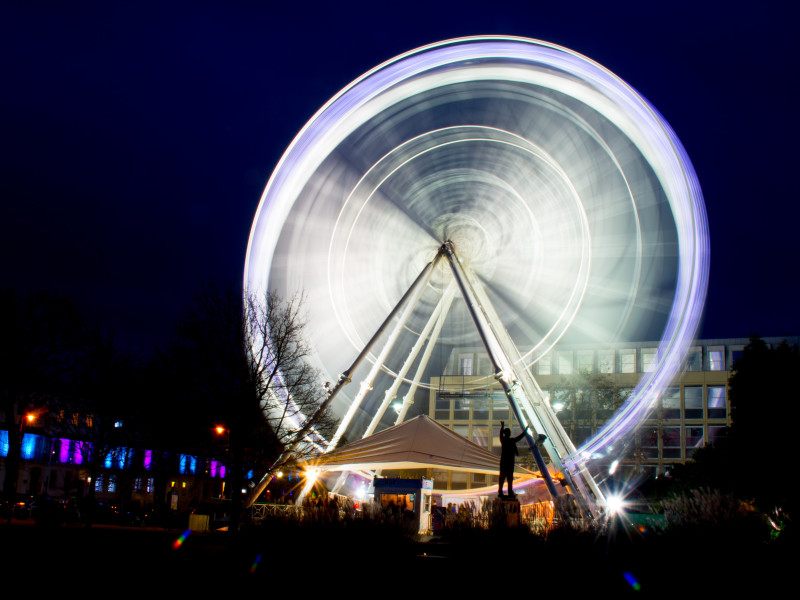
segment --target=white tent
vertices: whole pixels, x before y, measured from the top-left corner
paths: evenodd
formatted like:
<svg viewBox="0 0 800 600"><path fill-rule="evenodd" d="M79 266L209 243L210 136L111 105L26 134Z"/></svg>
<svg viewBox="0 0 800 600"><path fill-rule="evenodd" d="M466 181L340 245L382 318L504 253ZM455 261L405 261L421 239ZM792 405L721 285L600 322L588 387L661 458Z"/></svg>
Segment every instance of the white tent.
<svg viewBox="0 0 800 600"><path fill-rule="evenodd" d="M413 419L342 447L320 457L315 467L324 471L357 471L381 469L410 469L435 467L458 471L490 474L498 474L500 457L471 442L426 416L422 415Z"/></svg>

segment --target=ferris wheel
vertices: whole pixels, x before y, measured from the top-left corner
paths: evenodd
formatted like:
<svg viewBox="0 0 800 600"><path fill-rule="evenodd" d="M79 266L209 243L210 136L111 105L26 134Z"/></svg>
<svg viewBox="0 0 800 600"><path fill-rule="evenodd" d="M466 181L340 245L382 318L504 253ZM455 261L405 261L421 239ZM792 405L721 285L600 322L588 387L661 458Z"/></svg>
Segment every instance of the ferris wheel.
<svg viewBox="0 0 800 600"><path fill-rule="evenodd" d="M536 40L507 37L471 37L445 41L413 50L375 67L339 92L312 117L285 152L265 189L250 234L244 280L248 291L272 289L285 296L304 292L315 366L335 385L328 399L342 420L330 448L342 437L368 436L379 428L395 395L404 398L396 422L403 421L417 393L424 394L458 349L481 348L489 356L490 369L464 384L478 388L499 380L519 422L547 436L544 446L553 463L584 498L602 502L602 494L584 467L593 457L613 451L614 441L637 425L675 377L695 335L704 304L708 267L707 228L700 186L684 148L662 116L631 87L597 63L568 49ZM656 362L618 413L579 449L568 439L532 374L532 367L559 342L600 343L660 339ZM362 382L351 391L343 385L352 378Z"/></svg>

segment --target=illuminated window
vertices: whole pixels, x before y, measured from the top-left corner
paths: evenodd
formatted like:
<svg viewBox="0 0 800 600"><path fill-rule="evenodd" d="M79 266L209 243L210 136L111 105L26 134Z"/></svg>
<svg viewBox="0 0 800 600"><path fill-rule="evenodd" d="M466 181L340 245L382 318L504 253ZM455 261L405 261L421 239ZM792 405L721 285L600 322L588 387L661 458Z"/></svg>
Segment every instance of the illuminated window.
<svg viewBox="0 0 800 600"><path fill-rule="evenodd" d="M727 418L726 389L724 386L708 386L707 391L707 404L708 418Z"/></svg>
<svg viewBox="0 0 800 600"><path fill-rule="evenodd" d="M625 349L620 351L619 355L620 357L620 373L636 373L636 353L635 349Z"/></svg>
<svg viewBox="0 0 800 600"><path fill-rule="evenodd" d="M154 479L152 478L147 478L145 491L148 493L153 493L154 489Z"/></svg>
<svg viewBox="0 0 800 600"><path fill-rule="evenodd" d="M97 492L102 492L104 491L104 487L105 479L103 474L101 474L96 477L94 484L96 493Z"/></svg>
<svg viewBox="0 0 800 600"><path fill-rule="evenodd" d="M10 444L7 430L0 430L0 457L4 457L8 456L9 448L9 444Z"/></svg>
<svg viewBox="0 0 800 600"><path fill-rule="evenodd" d="M141 477L136 477L134 480L133 492L137 493L141 493L143 489L143 478Z"/></svg>
<svg viewBox="0 0 800 600"><path fill-rule="evenodd" d="M108 492L112 493L116 492L116 475L111 474L108 478Z"/></svg>
<svg viewBox="0 0 800 600"><path fill-rule="evenodd" d="M724 357L724 349L721 347L708 348L707 357L708 355L708 371L721 371L725 370Z"/></svg>
<svg viewBox="0 0 800 600"><path fill-rule="evenodd" d="M463 472L459 472L453 471L451 474L451 489L465 489L467 486L467 481L468 473Z"/></svg>

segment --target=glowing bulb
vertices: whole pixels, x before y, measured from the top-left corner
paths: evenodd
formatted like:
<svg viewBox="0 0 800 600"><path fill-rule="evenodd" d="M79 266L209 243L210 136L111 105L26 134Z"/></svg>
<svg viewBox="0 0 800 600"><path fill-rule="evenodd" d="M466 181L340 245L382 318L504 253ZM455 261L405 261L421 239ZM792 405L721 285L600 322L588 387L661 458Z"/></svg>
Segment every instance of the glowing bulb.
<svg viewBox="0 0 800 600"><path fill-rule="evenodd" d="M609 516L622 512L624 509L625 503L622 497L618 495L614 494L607 497L606 509Z"/></svg>

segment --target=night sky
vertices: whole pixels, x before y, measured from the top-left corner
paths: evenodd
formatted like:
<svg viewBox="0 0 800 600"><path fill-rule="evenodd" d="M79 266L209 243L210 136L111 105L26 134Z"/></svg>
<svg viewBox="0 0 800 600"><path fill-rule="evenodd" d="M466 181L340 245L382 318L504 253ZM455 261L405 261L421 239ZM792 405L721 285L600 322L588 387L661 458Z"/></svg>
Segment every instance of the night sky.
<svg viewBox="0 0 800 600"><path fill-rule="evenodd" d="M43 288L73 297L92 320L115 332L124 345L146 351L167 338L171 327L204 281L223 285L240 282L250 225L263 188L278 159L301 127L324 102L367 69L410 49L447 38L483 34L507 34L541 39L571 48L603 64L643 94L667 119L685 146L703 187L710 229L711 275L702 337L798 335L798 176L800 157L796 94L799 83L797 20L776 2L757 2L739 9L726 2L614 3L550 2L425 2L398 3L230 2L155 3L3 1L0 16L2 78L0 108L2 285L22 293Z"/></svg>

